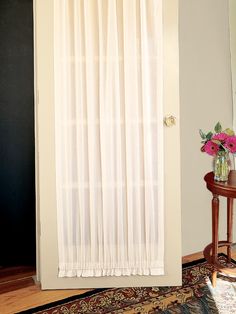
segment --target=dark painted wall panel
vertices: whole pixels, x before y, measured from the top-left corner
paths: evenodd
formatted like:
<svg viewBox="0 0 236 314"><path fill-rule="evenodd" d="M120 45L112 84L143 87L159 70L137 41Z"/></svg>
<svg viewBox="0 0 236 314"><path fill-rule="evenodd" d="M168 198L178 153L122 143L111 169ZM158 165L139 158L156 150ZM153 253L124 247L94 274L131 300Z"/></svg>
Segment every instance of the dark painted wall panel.
<svg viewBox="0 0 236 314"><path fill-rule="evenodd" d="M33 0L0 0L0 249L0 266L26 264L35 264L35 184L34 161L34 92L33 55Z"/></svg>

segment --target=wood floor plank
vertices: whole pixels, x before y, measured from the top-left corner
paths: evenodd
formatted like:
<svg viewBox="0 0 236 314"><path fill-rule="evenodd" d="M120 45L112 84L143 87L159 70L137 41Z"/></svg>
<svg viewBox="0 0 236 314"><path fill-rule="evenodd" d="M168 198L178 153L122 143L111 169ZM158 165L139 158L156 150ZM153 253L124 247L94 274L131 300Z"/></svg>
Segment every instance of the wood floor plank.
<svg viewBox="0 0 236 314"><path fill-rule="evenodd" d="M182 262L183 264L191 262L199 259L204 258L203 253L203 251L195 253L182 257ZM232 258L236 259L236 247L235 244L232 248ZM220 247L222 248L219 248L218 252L220 253L224 253L226 254L227 252L225 247Z"/></svg>
<svg viewBox="0 0 236 314"><path fill-rule="evenodd" d="M0 268L0 283L16 279L24 277L28 277L33 276L35 275L36 271L35 267L29 266L16 266L12 267L4 267Z"/></svg>
<svg viewBox="0 0 236 314"><path fill-rule="evenodd" d="M32 277L28 277L30 278L25 278L11 281L0 283L0 294L7 293L5 292L13 291L27 287L35 285L35 283Z"/></svg>
<svg viewBox="0 0 236 314"><path fill-rule="evenodd" d="M0 304L1 314L12 314L21 311L25 310L45 304L63 299L71 296L80 294L84 293L89 290L58 290L42 291L39 285L35 285L29 287L5 293L0 296Z"/></svg>
<svg viewBox="0 0 236 314"><path fill-rule="evenodd" d="M5 283L8 282L21 279L24 278L33 278L31 277L35 276L35 272L27 272L29 273L20 274L12 276L9 276L5 278L2 278L0 281L0 285Z"/></svg>

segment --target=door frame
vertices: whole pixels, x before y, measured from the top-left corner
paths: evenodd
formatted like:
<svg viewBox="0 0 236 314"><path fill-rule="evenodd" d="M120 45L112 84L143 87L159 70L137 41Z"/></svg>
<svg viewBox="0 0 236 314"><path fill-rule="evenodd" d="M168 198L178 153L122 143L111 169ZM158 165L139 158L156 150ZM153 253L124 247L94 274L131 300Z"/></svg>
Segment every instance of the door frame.
<svg viewBox="0 0 236 314"><path fill-rule="evenodd" d="M179 56L178 33L178 0L164 0L163 2L164 64L163 68L164 80L163 94L164 100L164 114L173 114L176 118L176 125L172 128L164 128L164 139L165 147L164 151L165 161L164 173L165 177L165 239L165 275L157 276L133 276L86 278L57 278L58 268L57 231L56 216L55 147L54 108L53 109L54 99L53 91L54 85L53 51L53 0L34 0L35 49L35 86L36 156L36 176L37 256L37 273L42 289L61 289L101 287L150 286L180 285L182 281L181 260L181 218L180 161L179 90Z"/></svg>

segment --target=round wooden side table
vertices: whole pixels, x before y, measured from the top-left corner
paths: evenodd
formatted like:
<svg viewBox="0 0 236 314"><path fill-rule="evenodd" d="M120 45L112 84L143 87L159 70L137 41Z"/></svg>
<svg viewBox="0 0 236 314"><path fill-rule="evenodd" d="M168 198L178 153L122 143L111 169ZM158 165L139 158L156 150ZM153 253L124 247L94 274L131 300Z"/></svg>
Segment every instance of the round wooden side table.
<svg viewBox="0 0 236 314"><path fill-rule="evenodd" d="M236 275L236 268L230 268L224 267L219 263L218 258L218 248L223 246L227 247L227 254L228 262L232 261L231 260L232 230L233 216L233 201L236 196L236 170L231 170L229 176L228 182L222 182L214 181L214 176L213 172L207 173L204 178L206 182L207 189L211 191L213 196L212 203L212 243L206 246L204 250L204 256L206 260L214 266L214 270L212 276L212 286L215 287L216 286L217 272L222 272L228 274ZM218 230L219 232L219 196L227 197L227 240L219 241Z"/></svg>

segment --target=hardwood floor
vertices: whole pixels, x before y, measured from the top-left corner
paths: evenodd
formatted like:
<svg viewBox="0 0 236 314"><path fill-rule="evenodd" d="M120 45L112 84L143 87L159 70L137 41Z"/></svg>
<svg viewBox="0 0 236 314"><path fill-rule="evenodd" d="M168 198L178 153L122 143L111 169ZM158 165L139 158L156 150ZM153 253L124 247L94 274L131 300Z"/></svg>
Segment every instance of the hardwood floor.
<svg viewBox="0 0 236 314"><path fill-rule="evenodd" d="M197 260L203 258L203 252L200 252L192 254L182 257L182 264L183 264ZM232 247L232 257L235 261L236 259L236 245L235 243ZM219 248L218 251L222 253L225 253L226 255L226 248Z"/></svg>
<svg viewBox="0 0 236 314"><path fill-rule="evenodd" d="M65 290L41 291L40 286L36 284L29 287L24 288L9 292L0 295L0 314L11 314L34 307L52 302L72 296L80 294L86 292L86 290Z"/></svg>
<svg viewBox="0 0 236 314"><path fill-rule="evenodd" d="M24 274L22 274L22 278L14 279L4 282L0 283L0 314L11 314L31 308L35 307L52 302L72 296L80 294L85 292L89 290L48 290L42 291L40 288L40 284L34 281L31 275L29 278L28 276L24 277Z"/></svg>
<svg viewBox="0 0 236 314"><path fill-rule="evenodd" d="M35 282L33 278L35 272L33 269L23 268L14 269L10 268L12 269L5 270L5 274L0 268L0 314L11 314L31 308L52 302L69 297L75 295L81 294L89 290L55 290L41 291L39 283ZM203 257L202 252L193 254L183 257L182 262L185 263L193 261L199 259ZM236 251L234 247L232 257L236 260Z"/></svg>

